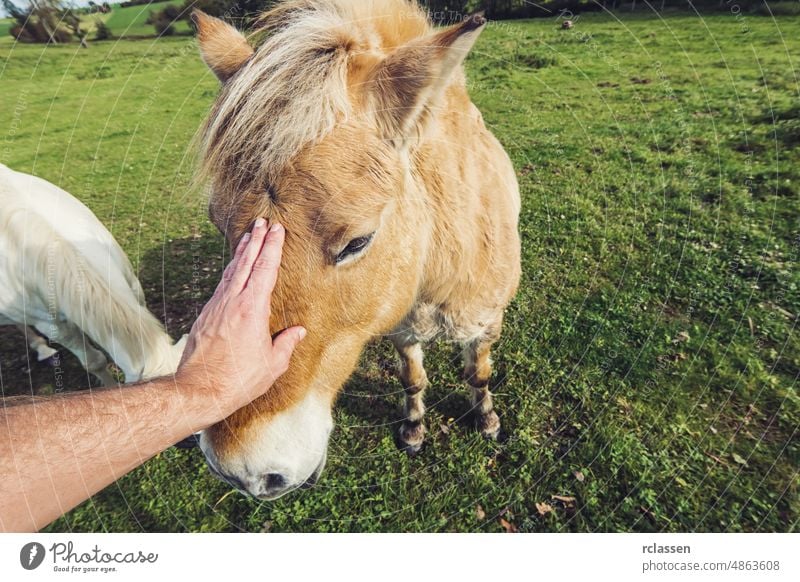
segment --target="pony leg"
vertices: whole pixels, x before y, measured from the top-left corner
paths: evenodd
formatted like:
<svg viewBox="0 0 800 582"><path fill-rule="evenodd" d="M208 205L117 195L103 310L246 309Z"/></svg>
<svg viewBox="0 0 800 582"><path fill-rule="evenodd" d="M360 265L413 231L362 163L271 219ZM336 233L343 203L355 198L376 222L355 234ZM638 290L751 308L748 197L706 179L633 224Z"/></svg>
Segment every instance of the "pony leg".
<svg viewBox="0 0 800 582"><path fill-rule="evenodd" d="M423 364L423 355L421 343L404 344L395 342L395 347L399 353L401 361L399 372L399 376L405 391L404 419L399 430L399 442L408 453L415 454L421 449L424 439L426 429L423 420L425 409L423 398L423 394L428 385L428 380Z"/></svg>
<svg viewBox="0 0 800 582"><path fill-rule="evenodd" d="M31 327L20 324L16 326L25 336L29 344L30 348L37 352L37 361L42 362L49 360L58 353L56 350L49 346L47 340Z"/></svg>
<svg viewBox="0 0 800 582"><path fill-rule="evenodd" d="M89 338L85 336L81 329L69 322L60 321L58 325L58 335L56 340L76 356L84 368L95 376L106 386L117 385L117 381L108 370L108 361L105 355L91 344Z"/></svg>
<svg viewBox="0 0 800 582"><path fill-rule="evenodd" d="M496 440L500 431L500 420L493 407L492 395L489 389L489 382L492 372L492 365L490 355L491 347L496 340L482 337L466 344L464 351L465 359L464 379L470 384L472 391L472 409L476 426L484 437Z"/></svg>

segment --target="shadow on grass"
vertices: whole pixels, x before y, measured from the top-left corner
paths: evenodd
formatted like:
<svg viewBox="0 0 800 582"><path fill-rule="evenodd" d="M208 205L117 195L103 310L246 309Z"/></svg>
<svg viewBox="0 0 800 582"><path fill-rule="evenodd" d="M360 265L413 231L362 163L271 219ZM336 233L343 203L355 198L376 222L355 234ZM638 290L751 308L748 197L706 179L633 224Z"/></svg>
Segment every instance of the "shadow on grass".
<svg viewBox="0 0 800 582"><path fill-rule="evenodd" d="M223 237L215 232L201 232L185 238L166 240L159 248L148 251L141 258L139 266L139 276L146 295L148 308L165 326L171 337L178 338L189 332L193 323L216 288L225 265L229 258L227 246Z"/></svg>
<svg viewBox="0 0 800 582"><path fill-rule="evenodd" d="M49 395L64 390L69 391L85 389L99 385L98 381L83 368L77 358L67 350L57 345L53 346L60 351L52 363L38 362L36 352L28 347L23 333L13 326L0 326L0 386L2 390L2 398L23 395Z"/></svg>

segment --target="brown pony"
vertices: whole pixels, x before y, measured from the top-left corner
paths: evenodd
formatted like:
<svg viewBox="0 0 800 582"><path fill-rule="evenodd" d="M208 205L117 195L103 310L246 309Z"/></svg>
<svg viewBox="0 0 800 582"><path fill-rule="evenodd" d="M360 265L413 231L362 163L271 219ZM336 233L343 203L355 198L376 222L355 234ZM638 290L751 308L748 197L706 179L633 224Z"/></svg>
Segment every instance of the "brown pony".
<svg viewBox="0 0 800 582"><path fill-rule="evenodd" d="M490 348L500 335L504 309L516 292L520 271L520 246L517 228L520 200L512 163L467 95L462 63L486 22L477 14L452 27L434 30L417 4L404 0L292 0L265 14L260 21L263 39L256 50L237 30L220 20L195 12L202 56L223 86L202 131L203 174L210 184L210 217L234 247L258 215L283 224L287 232L282 269L272 302L271 331L302 323L309 335L296 351L289 370L267 394L201 434L201 447L213 471L232 485L259 498L273 499L316 479L324 466L335 397L354 369L364 345L374 337L387 334L401 355L400 378L406 392L405 417L398 436L411 453L421 448L425 432L423 394L428 382L423 365L421 343L444 336L463 345L466 379L471 386L475 420L484 436L496 438L500 427L488 387L491 371Z"/></svg>

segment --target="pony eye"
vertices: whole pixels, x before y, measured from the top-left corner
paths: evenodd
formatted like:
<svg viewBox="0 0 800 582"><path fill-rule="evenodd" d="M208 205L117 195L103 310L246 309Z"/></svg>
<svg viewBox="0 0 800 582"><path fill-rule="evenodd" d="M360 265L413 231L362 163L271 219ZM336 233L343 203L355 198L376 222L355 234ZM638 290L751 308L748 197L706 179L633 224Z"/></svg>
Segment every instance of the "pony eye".
<svg viewBox="0 0 800 582"><path fill-rule="evenodd" d="M340 264L346 259L359 253L366 249L366 248L372 240L375 233L373 233L352 239L339 253L335 258L336 264Z"/></svg>

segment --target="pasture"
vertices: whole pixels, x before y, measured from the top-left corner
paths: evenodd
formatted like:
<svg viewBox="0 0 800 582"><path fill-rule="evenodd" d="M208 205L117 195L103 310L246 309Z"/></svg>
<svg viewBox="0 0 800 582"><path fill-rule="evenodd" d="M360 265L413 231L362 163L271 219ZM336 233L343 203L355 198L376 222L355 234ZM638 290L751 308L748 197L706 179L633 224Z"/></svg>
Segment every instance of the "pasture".
<svg viewBox="0 0 800 582"><path fill-rule="evenodd" d="M523 275L520 291L508 311L502 338L495 351L494 401L509 436L501 442L486 442L467 426L468 395L453 346L439 343L427 351L429 440L414 459L398 451L392 439L402 415L402 388L394 375L395 357L388 341L371 344L338 402L328 464L318 485L269 503L244 498L210 475L199 451L167 450L52 525L56 531L795 531L800 517L798 490L800 403L797 393L800 353L796 327L800 304L800 81L800 17L669 14L665 16L581 15L573 30L561 31L557 19L490 23L466 64L472 97L515 163L522 192ZM218 83L201 62L192 38L181 37L47 47L0 42L0 162L55 182L85 202L111 230L137 268L151 309L175 338L186 332L215 285L227 257L222 238L208 220L202 194L192 189L191 141L216 93ZM5 327L0 336L0 379L4 395L54 392L56 371L28 360L21 333ZM90 380L74 358L64 356L63 381L74 389L86 388Z"/></svg>
<svg viewBox="0 0 800 582"><path fill-rule="evenodd" d="M148 5L130 6L126 7L112 6L112 11L108 17L106 23L114 35L120 37L143 36L151 36L155 34L153 25L145 23L151 12L157 12L172 4L180 4L173 0L161 2L154 2ZM185 20L174 23L175 32L184 33L189 33L189 25Z"/></svg>
<svg viewBox="0 0 800 582"><path fill-rule="evenodd" d="M151 37L156 35L154 25L145 23L150 13L159 11L171 4L180 4L175 0L166 0L161 2L155 2L145 5L122 7L112 4L112 11L107 14L98 13L81 15L82 27L89 32L88 40L90 44L95 34L95 21L100 20L104 21L116 38L135 37ZM14 39L8 34L13 22L10 18L0 18L0 46L6 43L11 43ZM188 22L181 20L173 24L176 34L187 34L191 31Z"/></svg>

